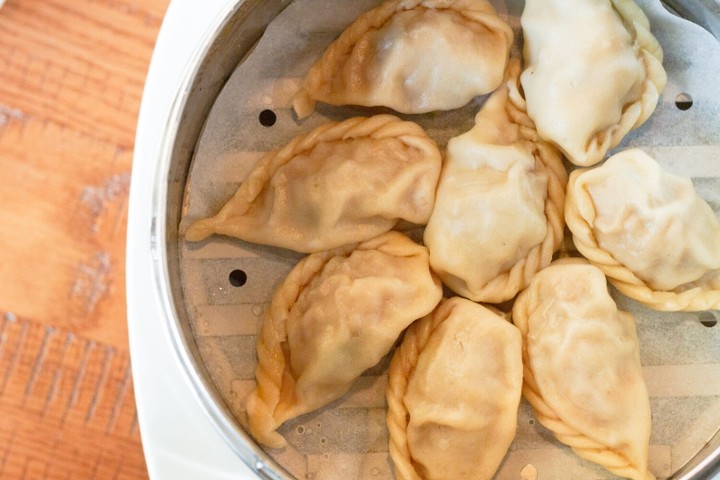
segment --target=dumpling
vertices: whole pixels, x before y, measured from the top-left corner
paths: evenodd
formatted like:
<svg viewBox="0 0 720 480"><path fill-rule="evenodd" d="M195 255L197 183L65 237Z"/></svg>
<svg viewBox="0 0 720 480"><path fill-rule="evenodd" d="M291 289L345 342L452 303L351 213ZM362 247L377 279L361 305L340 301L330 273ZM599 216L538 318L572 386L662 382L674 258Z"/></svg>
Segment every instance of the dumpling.
<svg viewBox="0 0 720 480"><path fill-rule="evenodd" d="M598 168L577 170L570 175L566 208L566 218L577 249L609 277L610 282L624 294L657 310L674 311L694 311L720 308L720 222L708 204L697 195L690 179L668 173L651 157L641 149L630 149L614 155Z"/></svg>
<svg viewBox="0 0 720 480"><path fill-rule="evenodd" d="M327 49L323 55L311 68L292 104L299 118L311 115L317 101L338 105L387 106L399 112L412 114L459 108L476 96L489 93L500 85L513 41L513 31L495 12L494 8L485 0L389 0L359 17Z"/></svg>
<svg viewBox="0 0 720 480"><path fill-rule="evenodd" d="M424 234L424 243L430 249L430 265L447 286L457 293L472 300L495 303L510 299L529 282L535 272L547 266L562 242L564 225L563 213L567 175L559 154L551 145L539 139L531 121L524 112L524 104L516 86L520 67L518 62L512 61L508 68L509 81L493 94L476 116L474 129L450 140L437 191L435 204Z"/></svg>
<svg viewBox="0 0 720 480"><path fill-rule="evenodd" d="M520 333L510 322L487 308L458 296L442 302L434 312L410 326L391 361L387 391L388 410L387 421L390 437L390 451L398 479L435 480L491 479L515 437L523 374Z"/></svg>
<svg viewBox="0 0 720 480"><path fill-rule="evenodd" d="M524 372L523 395L531 405L540 423L554 433L558 440L570 446L580 457L603 466L616 475L637 480L655 480L647 467L651 420L649 399L641 368L635 322L629 313L619 311L609 294L605 277L599 269L580 259L564 259L554 263L536 275L529 287L518 296L512 311L513 321L522 333Z"/></svg>
<svg viewBox="0 0 720 480"><path fill-rule="evenodd" d="M437 146L417 124L388 115L380 115L367 118L352 118L339 123L331 122L293 140L283 148L275 150L262 158L234 195L215 216L195 222L186 231L185 238L190 241L199 241L214 233L224 234L252 242L286 248L305 253L327 250L349 243L364 241L391 230L400 218L416 224L425 224L431 212L442 160Z"/></svg>
<svg viewBox="0 0 720 480"><path fill-rule="evenodd" d="M629 131L641 125L653 112L668 79L662 65L663 55L661 47L651 32L647 17L633 0L526 0L521 22L524 38L524 57L526 68L521 77L529 115L534 121L541 137L556 144L573 164L584 166L592 165L602 160L609 149L617 145Z"/></svg>
<svg viewBox="0 0 720 480"><path fill-rule="evenodd" d="M247 409L250 431L259 442L270 447L282 447L286 441L275 430L287 420L319 408L340 397L348 391L355 379L389 352L403 330L414 321L432 311L442 297L442 285L429 269L427 250L398 232L388 232L367 242L309 255L294 268L278 289L266 314L257 341L258 363L256 371L256 387L248 398Z"/></svg>

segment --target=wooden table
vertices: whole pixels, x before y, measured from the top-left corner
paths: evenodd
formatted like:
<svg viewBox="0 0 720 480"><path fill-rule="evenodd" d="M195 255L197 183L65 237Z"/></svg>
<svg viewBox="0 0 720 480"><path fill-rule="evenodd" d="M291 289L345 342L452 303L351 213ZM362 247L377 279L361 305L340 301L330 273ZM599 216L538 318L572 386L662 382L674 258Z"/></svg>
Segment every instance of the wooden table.
<svg viewBox="0 0 720 480"><path fill-rule="evenodd" d="M0 12L0 479L130 479L147 478L137 421L129 363L124 286L127 203L136 122L147 67L168 0L8 0Z"/></svg>

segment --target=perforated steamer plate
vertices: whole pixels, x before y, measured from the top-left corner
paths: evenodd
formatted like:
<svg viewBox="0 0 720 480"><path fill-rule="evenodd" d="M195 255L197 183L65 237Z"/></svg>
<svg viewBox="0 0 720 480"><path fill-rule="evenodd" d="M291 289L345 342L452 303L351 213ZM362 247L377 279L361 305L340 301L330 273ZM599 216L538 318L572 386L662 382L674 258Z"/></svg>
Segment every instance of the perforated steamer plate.
<svg viewBox="0 0 720 480"><path fill-rule="evenodd" d="M381 0L248 0L229 7L211 28L194 56L168 122L156 174L151 239L156 265L156 285L167 315L165 320L181 365L212 422L235 451L264 478L331 479L392 479L392 465L387 452L384 393L387 358L364 374L347 395L327 407L286 423L279 431L289 440L287 449L264 452L244 431L244 399L252 387L256 360L255 337L274 290L302 255L217 236L196 244L186 243L179 234L192 219L213 214L231 196L260 155L327 121L383 112L388 110L319 106L314 115L299 123L290 110L290 100L308 67L356 16L378 4ZM631 311L637 319L643 367L651 398L653 425L649 466L660 478L703 479L720 466L720 374L720 329L714 312L662 314L648 310L613 291L620 308ZM668 170L691 176L700 195L720 214L720 44L707 30L671 14L655 0L640 1L665 52L669 83L652 118L617 147L641 146L653 152ZM520 480L522 467L532 464L539 479L614 479L605 469L581 460L535 421L527 402L521 402L516 439L495 478ZM404 117L420 123L443 149L449 138L472 128L475 114L485 100L484 96L456 111ZM714 0L706 2L672 2L674 10L719 34L720 5ZM492 2L517 33L516 56L520 50L519 17L523 2Z"/></svg>

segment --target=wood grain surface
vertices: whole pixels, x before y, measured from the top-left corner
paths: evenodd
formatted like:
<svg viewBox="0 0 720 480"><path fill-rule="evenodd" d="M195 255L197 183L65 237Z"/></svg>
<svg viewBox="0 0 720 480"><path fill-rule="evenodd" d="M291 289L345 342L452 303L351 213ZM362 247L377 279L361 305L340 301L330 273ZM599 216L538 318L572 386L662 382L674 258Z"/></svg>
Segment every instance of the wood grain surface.
<svg viewBox="0 0 720 480"><path fill-rule="evenodd" d="M137 421L129 364L125 303L124 274L127 201L136 122L147 67L168 0L7 0L0 12L0 479L130 479L147 478Z"/></svg>

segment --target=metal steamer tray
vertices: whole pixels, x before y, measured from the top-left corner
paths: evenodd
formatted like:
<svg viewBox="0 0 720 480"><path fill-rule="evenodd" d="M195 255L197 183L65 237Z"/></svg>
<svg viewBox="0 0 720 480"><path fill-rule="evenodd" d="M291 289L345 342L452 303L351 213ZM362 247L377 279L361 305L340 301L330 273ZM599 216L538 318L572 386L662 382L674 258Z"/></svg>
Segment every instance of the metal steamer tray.
<svg viewBox="0 0 720 480"><path fill-rule="evenodd" d="M180 364L210 420L234 451L264 479L393 479L392 464L387 453L384 394L387 359L365 373L347 395L327 407L286 423L280 430L289 445L281 451L262 450L244 430L244 400L252 385L256 361L255 338L264 312L276 287L302 255L217 236L196 244L186 243L180 234L188 220L213 213L230 197L257 159L264 153L327 121L388 111L384 109L321 106L307 120L297 121L290 107L291 98L308 67L356 16L378 4L381 0L245 0L228 7L210 28L191 61L165 127L162 150L154 180L153 221L149 239L155 264L155 284L165 312L165 323ZM650 450L650 468L660 478L703 479L720 470L720 329L717 312L658 314L612 291L620 308L631 311L637 318L643 368L651 398L653 425ZM668 85L653 116L618 147L644 146L669 170L691 176L700 195L720 214L720 42L720 4L715 0L660 3L656 0L640 1L665 52ZM517 436L495 478L526 479L529 464L539 479L596 479L615 478L603 469L578 458L535 421L529 405L523 400L519 410ZM449 138L470 129L484 96L455 111L404 117L420 123L443 149ZM523 2L491 1L516 32L515 56L520 50L519 16Z"/></svg>

